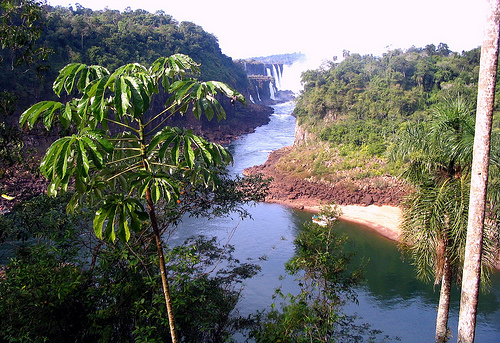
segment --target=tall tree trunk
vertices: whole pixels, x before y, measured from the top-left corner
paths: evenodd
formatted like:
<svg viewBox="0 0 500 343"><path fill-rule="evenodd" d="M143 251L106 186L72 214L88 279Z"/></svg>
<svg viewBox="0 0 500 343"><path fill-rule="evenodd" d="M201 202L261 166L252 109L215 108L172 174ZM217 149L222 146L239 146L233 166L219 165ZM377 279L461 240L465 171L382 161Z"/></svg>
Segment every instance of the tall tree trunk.
<svg viewBox="0 0 500 343"><path fill-rule="evenodd" d="M161 274L162 285L166 304L170 331L172 343L178 343L177 331L175 327L175 318L173 310L172 300L169 286L168 282L165 262L164 257L164 251L159 229L158 226L156 217L154 204L152 200L151 191L149 187L146 190L146 198L148 206L151 223L155 240L159 262Z"/></svg>
<svg viewBox="0 0 500 343"><path fill-rule="evenodd" d="M499 36L500 12L500 0L488 0L488 6L489 10L481 53L480 72L478 86L478 94L471 182L468 225L462 282L462 288L458 329L458 343L470 343L474 342L481 264L483 229L484 223L488 172L490 148L491 129L497 69Z"/></svg>
<svg viewBox="0 0 500 343"><path fill-rule="evenodd" d="M446 258L444 263L443 270L443 274L441 282L441 286L439 302L436 323L435 343L443 343L447 341L448 325L449 308L450 304L451 282L451 277L452 275L448 258Z"/></svg>

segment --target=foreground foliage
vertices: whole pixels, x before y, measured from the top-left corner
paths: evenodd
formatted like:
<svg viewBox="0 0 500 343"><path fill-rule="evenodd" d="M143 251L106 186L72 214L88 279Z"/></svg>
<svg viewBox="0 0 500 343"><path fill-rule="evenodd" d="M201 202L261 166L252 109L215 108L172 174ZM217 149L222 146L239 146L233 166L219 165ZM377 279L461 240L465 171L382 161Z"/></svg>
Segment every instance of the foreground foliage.
<svg viewBox="0 0 500 343"><path fill-rule="evenodd" d="M250 335L258 342L349 342L372 341L376 339L381 332L372 329L367 324L357 324L356 317L347 315L342 312L342 306L347 302L358 301L354 289L362 280L362 270L363 266L355 267L351 265L352 255L342 251L347 239L335 233L335 219L340 214L336 207L329 207L323 211L322 215L329 219L329 224L325 227L312 223L306 223L294 241L296 252L286 265L287 272L297 279L301 291L297 294L284 294L280 289L276 290L276 298L282 302L271 306L271 310L258 314L256 318L256 325Z"/></svg>
<svg viewBox="0 0 500 343"><path fill-rule="evenodd" d="M92 213L82 213L77 217L65 213L64 208L71 196L52 198L41 196L20 204L5 218L3 224L8 225L10 237L24 238L14 248L15 256L4 266L0 282L0 321L2 325L0 341L22 341L147 342L168 342L169 333L162 293L160 288L155 251L150 239L143 235L133 235L128 243L118 242L111 244L99 241L89 233L92 220ZM240 294L239 283L255 274L258 270L257 266L249 262L241 263L232 256L233 247L226 244L222 245L215 238L193 237L179 246L166 250L165 257L173 295L173 306L176 313L180 340L192 342L214 342L229 341L233 333L247 322L237 314L236 306ZM46 215L42 216L41 205L45 208Z"/></svg>
<svg viewBox="0 0 500 343"><path fill-rule="evenodd" d="M90 204L100 203L92 224L97 238L113 242L117 238L127 242L133 233L137 233L143 229L143 223L147 221L155 241L172 340L177 343L175 322L164 257L162 235L157 214L160 204L170 207L174 213L183 196L200 185L214 189L219 186L218 171L232 161L230 154L220 145L209 142L185 129L165 126L165 120L176 114L184 115L190 109L198 120L204 115L210 121L215 115L219 120L225 117L225 111L217 99L218 94L242 103L246 100L236 91L223 83L215 81L201 82L187 76L200 72L199 65L186 55L178 54L158 59L148 68L136 63L122 66L112 73L102 66L79 64L69 64L61 70L53 85L54 93L60 97L64 92L71 98L66 102L46 100L33 105L21 115L20 124L31 129L40 120L48 131L57 122L65 131L65 135L56 141L48 148L40 166L41 174L51 181L46 192L54 197L59 190L67 191L70 184L74 182L75 193L67 207L70 212ZM147 115L155 95L161 92L167 93L168 97L163 110L158 113Z"/></svg>

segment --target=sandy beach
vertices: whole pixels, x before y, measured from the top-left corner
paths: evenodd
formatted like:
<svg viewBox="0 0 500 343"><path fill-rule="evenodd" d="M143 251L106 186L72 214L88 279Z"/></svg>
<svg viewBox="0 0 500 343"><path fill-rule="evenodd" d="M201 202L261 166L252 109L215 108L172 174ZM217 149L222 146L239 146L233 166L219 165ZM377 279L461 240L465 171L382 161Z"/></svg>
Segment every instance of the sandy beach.
<svg viewBox="0 0 500 343"><path fill-rule="evenodd" d="M343 205L345 206L340 206L343 214L340 219L364 225L374 230L380 234L392 240L396 241L399 239L400 231L399 226L402 216L401 209L397 207L385 205L381 206L372 205L368 206L350 205Z"/></svg>
<svg viewBox="0 0 500 343"><path fill-rule="evenodd" d="M379 206L375 205L364 206L362 205L339 205L342 211L341 220L347 221L363 225L392 240L396 241L399 239L400 231L399 227L402 217L402 213L400 208L396 206L384 205ZM320 206L315 204L310 203L306 204L301 201L289 201L271 200L272 203L280 203L284 205L316 213L320 211Z"/></svg>

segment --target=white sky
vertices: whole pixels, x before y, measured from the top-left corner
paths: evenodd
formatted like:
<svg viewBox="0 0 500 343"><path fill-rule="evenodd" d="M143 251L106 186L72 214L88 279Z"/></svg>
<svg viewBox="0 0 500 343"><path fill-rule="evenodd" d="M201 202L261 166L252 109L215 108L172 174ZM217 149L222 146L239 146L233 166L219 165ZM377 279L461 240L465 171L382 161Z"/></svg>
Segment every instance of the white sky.
<svg viewBox="0 0 500 343"><path fill-rule="evenodd" d="M344 48L354 53L380 55L389 49L397 48L422 47L428 44L446 43L452 51L470 50L481 45L486 14L486 0L304 0L299 2L280 0L250 0L242 2L237 0L103 0L46 0L53 6L61 5L66 7L78 3L84 7L96 10L107 8L123 11L128 5L134 10L139 8L153 13L161 9L178 21L191 21L217 37L223 53L233 58L244 58L294 52L304 52L309 58L330 59L335 55L341 57Z"/></svg>

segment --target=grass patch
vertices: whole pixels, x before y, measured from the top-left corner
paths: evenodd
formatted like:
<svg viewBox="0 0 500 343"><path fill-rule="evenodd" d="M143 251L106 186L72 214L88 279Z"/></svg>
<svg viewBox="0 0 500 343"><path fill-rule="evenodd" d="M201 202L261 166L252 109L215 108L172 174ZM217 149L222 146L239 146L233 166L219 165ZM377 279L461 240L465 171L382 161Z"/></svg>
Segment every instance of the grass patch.
<svg viewBox="0 0 500 343"><path fill-rule="evenodd" d="M327 143L319 143L312 145L304 145L294 146L287 155L283 156L277 164L276 168L281 171L303 179L307 178L326 183L336 183L347 178L357 180L389 174L390 175L397 175L397 171L400 167L388 162L386 158L377 156L371 149L361 148L356 149L348 146L332 146Z"/></svg>

